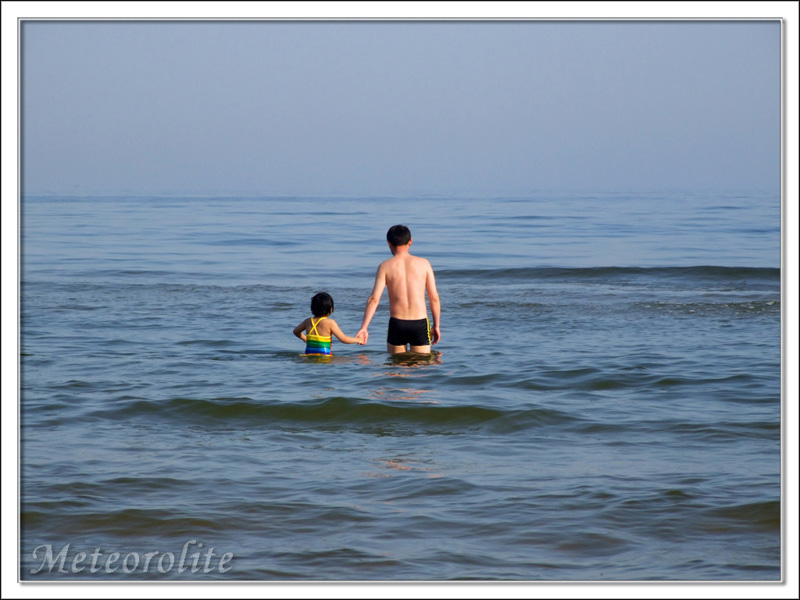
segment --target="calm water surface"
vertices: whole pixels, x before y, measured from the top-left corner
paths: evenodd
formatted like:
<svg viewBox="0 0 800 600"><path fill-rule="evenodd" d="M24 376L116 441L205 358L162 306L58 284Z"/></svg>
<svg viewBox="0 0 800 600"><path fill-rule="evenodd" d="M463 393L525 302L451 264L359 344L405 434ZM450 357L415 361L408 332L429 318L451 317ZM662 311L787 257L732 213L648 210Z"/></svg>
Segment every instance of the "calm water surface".
<svg viewBox="0 0 800 600"><path fill-rule="evenodd" d="M21 577L25 579L428 580L777 580L780 576L780 212L778 198L748 195L605 195L502 199L26 198L22 201L21 442ZM383 349L388 306L385 296L373 322L367 347L337 344L332 360L307 359L291 329L307 316L312 293L327 289L336 301L335 317L346 334L356 333L377 264L389 256L384 231L397 222L408 224L414 236L412 251L432 260L443 305L442 341L433 357L387 357ZM33 550L42 544L78 551L177 553L191 539L233 556L229 572L37 573Z"/></svg>

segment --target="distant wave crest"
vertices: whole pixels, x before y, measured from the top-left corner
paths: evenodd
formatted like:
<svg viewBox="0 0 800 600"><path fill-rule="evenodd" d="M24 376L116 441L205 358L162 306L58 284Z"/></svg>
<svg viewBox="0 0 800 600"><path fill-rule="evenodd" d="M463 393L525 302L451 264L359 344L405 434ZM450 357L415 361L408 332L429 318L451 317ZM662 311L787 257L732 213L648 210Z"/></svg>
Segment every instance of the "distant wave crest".
<svg viewBox="0 0 800 600"><path fill-rule="evenodd" d="M547 279L576 281L585 280L609 280L633 277L695 279L693 280L762 280L778 282L780 278L780 269L767 267L688 266L684 267L623 267L609 266L607 267L573 268L565 267L532 267L501 269L440 270L437 274L441 277L465 277L483 279Z"/></svg>

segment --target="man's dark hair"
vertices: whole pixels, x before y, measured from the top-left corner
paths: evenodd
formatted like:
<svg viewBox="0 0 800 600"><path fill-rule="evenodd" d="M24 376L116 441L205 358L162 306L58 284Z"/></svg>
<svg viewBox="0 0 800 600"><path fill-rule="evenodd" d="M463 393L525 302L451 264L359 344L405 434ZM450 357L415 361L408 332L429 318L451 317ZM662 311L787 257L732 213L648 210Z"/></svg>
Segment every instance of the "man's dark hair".
<svg viewBox="0 0 800 600"><path fill-rule="evenodd" d="M408 244L411 239L411 233L408 227L401 225L395 225L390 228L387 233L387 241L394 246L403 246Z"/></svg>
<svg viewBox="0 0 800 600"><path fill-rule="evenodd" d="M325 316L333 312L334 308L334 302L331 296L325 292L320 292L313 296L311 303L311 308L312 314L316 317L320 317Z"/></svg>

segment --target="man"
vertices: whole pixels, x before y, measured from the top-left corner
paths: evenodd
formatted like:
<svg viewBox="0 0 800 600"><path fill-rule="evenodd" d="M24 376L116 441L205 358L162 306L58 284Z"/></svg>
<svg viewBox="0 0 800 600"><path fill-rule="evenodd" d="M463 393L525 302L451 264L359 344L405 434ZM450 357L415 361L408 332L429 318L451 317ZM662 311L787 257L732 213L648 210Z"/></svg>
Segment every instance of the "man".
<svg viewBox="0 0 800 600"><path fill-rule="evenodd" d="M388 288L390 308L390 317L387 338L387 348L391 355L404 352L431 353L431 345L440 342L440 304L432 268L428 260L410 254L409 250L412 240L410 230L403 225L395 225L387 231L387 241L393 257L380 264L377 271L374 286L367 302L361 327L355 337L366 343L368 339L368 327L378 305L384 288ZM428 323L425 295L426 291L429 300L433 321L432 328Z"/></svg>

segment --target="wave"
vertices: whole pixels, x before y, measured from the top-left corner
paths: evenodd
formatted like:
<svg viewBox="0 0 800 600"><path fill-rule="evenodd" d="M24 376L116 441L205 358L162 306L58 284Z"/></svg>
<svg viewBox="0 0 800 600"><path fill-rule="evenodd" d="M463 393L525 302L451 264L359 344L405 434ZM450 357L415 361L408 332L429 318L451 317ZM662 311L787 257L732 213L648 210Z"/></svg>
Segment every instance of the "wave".
<svg viewBox="0 0 800 600"><path fill-rule="evenodd" d="M436 273L439 277L488 279L541 280L563 280L573 282L599 280L603 281L633 277L658 278L671 278L710 281L732 281L753 280L766 281L778 283L780 279L780 268L762 267L691 266L681 267L624 267L608 266L606 267L572 268L568 267L529 267L498 269L466 269L440 270Z"/></svg>
<svg viewBox="0 0 800 600"><path fill-rule="evenodd" d="M24 505L19 517L23 528L47 525L47 531L66 534L74 534L89 531L99 531L106 535L133 537L141 536L143 532L157 532L163 536L185 537L226 531L230 524L211 515L207 517L196 517L183 514L179 515L160 509L152 509L130 508L113 511L100 512L94 511L74 511L64 514L63 506L61 512L54 512L52 506L42 510L29 509Z"/></svg>
<svg viewBox="0 0 800 600"><path fill-rule="evenodd" d="M781 504L779 500L753 502L709 509L704 514L705 519L702 526L706 529L718 532L734 529L745 528L766 531L779 531L781 524Z"/></svg>
<svg viewBox="0 0 800 600"><path fill-rule="evenodd" d="M268 293L277 293L296 292L298 286L266 284L233 284L229 285L206 283L149 282L131 281L122 283L96 282L90 282L78 280L66 282L62 281L52 281L39 279L21 281L22 292L42 289L60 292L78 293L104 291L117 292L121 291L142 293L146 292L159 291L169 293L188 293L211 292L228 293L233 290L243 294L257 295ZM140 271L136 272L117 270L108 270L108 275L147 274L156 274L156 271ZM88 310L94 307L78 307L78 309ZM205 274L194 273L200 277L207 278ZM75 308L73 304L68 307Z"/></svg>
<svg viewBox="0 0 800 600"><path fill-rule="evenodd" d="M486 426L490 424L496 433L509 432L536 426L566 423L577 419L563 412L540 408L517 410L502 410L471 405L463 406L438 406L427 404L390 404L345 397L335 397L309 402L294 402L260 401L247 397L207 399L175 398L162 401L136 400L122 406L94 411L88 417L99 419L126 420L131 418L156 416L160 419L221 423L245 421L249 424L315 424L320 426L366 425L375 424L393 426L414 425L429 429L455 431L467 427Z"/></svg>
<svg viewBox="0 0 800 600"><path fill-rule="evenodd" d="M713 283L780 285L781 268L761 267L693 266L679 267L608 267L527 267L484 269L477 268L463 269L437 269L437 277L441 280L513 281L517 282L534 280L573 283L610 283L663 280L690 283L704 282ZM21 283L23 291L44 287L73 293L106 289L117 291L123 289L134 291L162 290L168 292L230 291L235 290L245 293L258 294L273 292L284 293L297 290L297 285L250 283L246 284L226 283L219 281L225 274L203 272L181 273L181 276L195 277L205 282L175 282L175 273L163 270L109 269L100 269L81 274L92 278L98 276L119 276L128 280L123 282L52 281L45 279L27 279ZM366 277L365 273L358 269L341 273L355 278ZM146 278L155 279L169 276L170 281L141 281Z"/></svg>
<svg viewBox="0 0 800 600"><path fill-rule="evenodd" d="M734 302L680 302L660 301L638 302L631 304L630 308L642 311L652 311L678 315L697 316L742 315L779 314L781 307L780 300L778 298L771 300L758 300Z"/></svg>

